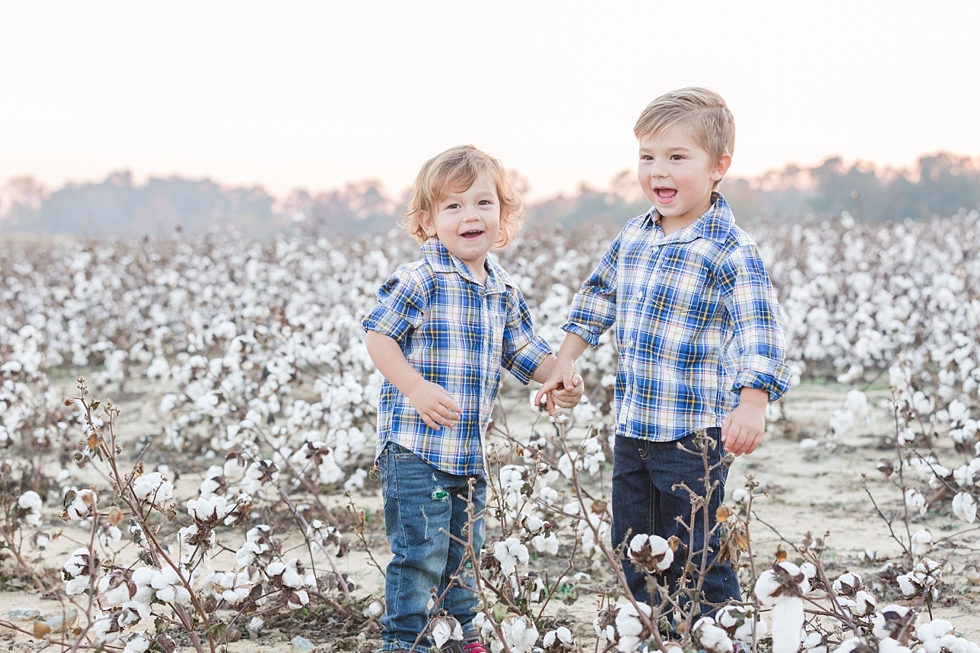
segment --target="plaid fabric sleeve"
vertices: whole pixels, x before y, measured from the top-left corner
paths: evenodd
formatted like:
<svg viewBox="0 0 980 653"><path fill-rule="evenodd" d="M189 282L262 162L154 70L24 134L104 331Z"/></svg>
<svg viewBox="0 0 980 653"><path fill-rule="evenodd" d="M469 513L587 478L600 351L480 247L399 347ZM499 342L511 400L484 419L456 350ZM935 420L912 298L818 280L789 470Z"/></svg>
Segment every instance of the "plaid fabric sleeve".
<svg viewBox="0 0 980 653"><path fill-rule="evenodd" d="M546 357L554 352L542 337L534 334L531 318L525 299L518 288L508 288L508 312L505 326L501 365L512 373L525 386L532 378L534 373Z"/></svg>
<svg viewBox="0 0 980 653"><path fill-rule="evenodd" d="M561 328L567 332L578 335L588 342L591 347L598 346L600 336L615 323L616 311L617 269L622 234L621 232L606 251L597 267L583 285L580 291L574 296L567 321Z"/></svg>
<svg viewBox="0 0 980 653"><path fill-rule="evenodd" d="M763 262L755 244L742 244L723 264L718 280L725 305L732 318L734 327L734 343L730 356L736 370L732 390L736 392L743 387L762 389L768 392L770 401L778 400L788 389L791 379L791 369L784 363L785 339L780 320L780 311L776 296Z"/></svg>
<svg viewBox="0 0 980 653"><path fill-rule="evenodd" d="M423 287L409 270L401 267L377 291L378 303L362 321L362 326L365 331L372 330L388 336L402 344L411 332L423 322L425 313L426 299Z"/></svg>

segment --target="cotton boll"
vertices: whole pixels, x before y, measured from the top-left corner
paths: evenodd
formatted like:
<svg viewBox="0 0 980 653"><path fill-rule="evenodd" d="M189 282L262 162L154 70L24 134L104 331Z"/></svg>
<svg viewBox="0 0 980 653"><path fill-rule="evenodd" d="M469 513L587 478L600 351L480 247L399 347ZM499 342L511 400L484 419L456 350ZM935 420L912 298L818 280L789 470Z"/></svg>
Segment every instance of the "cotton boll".
<svg viewBox="0 0 980 653"><path fill-rule="evenodd" d="M510 615L500 622L500 626L503 636L511 650L515 653L530 653L537 641L538 637L538 632L534 624L524 617Z"/></svg>
<svg viewBox="0 0 980 653"><path fill-rule="evenodd" d="M873 625L873 634L880 640L887 638L899 638L903 633L910 632L914 625L916 613L907 607L893 604L887 606L875 617Z"/></svg>
<svg viewBox="0 0 980 653"><path fill-rule="evenodd" d="M641 611L647 618L651 613L650 606L641 602L636 604L639 610L632 604L627 604L619 606L615 616L615 628L620 637L626 637L641 638L646 636L648 632L639 616ZM621 646L619 650L625 650Z"/></svg>
<svg viewBox="0 0 980 653"><path fill-rule="evenodd" d="M833 590L837 593L842 595L851 597L855 595L862 585L862 580L859 574L852 572L846 572L833 582Z"/></svg>
<svg viewBox="0 0 980 653"><path fill-rule="evenodd" d="M668 569L673 561L673 552L665 539L655 535L637 534L631 540L626 554L636 567L651 573L659 572Z"/></svg>
<svg viewBox="0 0 980 653"><path fill-rule="evenodd" d="M166 480L160 472L153 472L135 478L132 483L133 493L139 501L144 501L150 504L160 506L164 502L173 498L173 486L170 482Z"/></svg>
<svg viewBox="0 0 980 653"><path fill-rule="evenodd" d="M920 557L929 552L932 544L932 537L931 533L928 529L924 529L913 534L911 540L911 549L914 556Z"/></svg>
<svg viewBox="0 0 980 653"><path fill-rule="evenodd" d="M794 596L789 596L783 598L774 605L771 612L772 629L771 633L773 644L772 653L796 653L800 646L799 634L804 622L804 612L802 599Z"/></svg>
<svg viewBox="0 0 980 653"><path fill-rule="evenodd" d="M925 514L927 510L926 498L923 495L913 488L909 488L905 494L905 502L906 506L910 512L916 512L921 515Z"/></svg>
<svg viewBox="0 0 980 653"><path fill-rule="evenodd" d="M432 638L440 649L451 639L458 641L463 640L463 635L460 623L454 617L448 616L435 618L430 625L430 631Z"/></svg>
<svg viewBox="0 0 980 653"><path fill-rule="evenodd" d="M972 495L965 492L959 492L954 497L952 501L952 508L955 516L964 521L971 524L976 520L977 505Z"/></svg>
<svg viewBox="0 0 980 653"><path fill-rule="evenodd" d="M527 547L522 544L518 538L511 537L503 541L499 541L494 544L493 555L499 562L501 566L501 573L506 576L514 573L518 564L527 564L529 557Z"/></svg>
<svg viewBox="0 0 980 653"><path fill-rule="evenodd" d="M734 645L725 630L717 626L712 618L708 617L704 617L695 622L693 627L694 639L697 643L699 647L709 653L727 653L733 650Z"/></svg>
<svg viewBox="0 0 980 653"><path fill-rule="evenodd" d="M532 538L532 543L536 551L543 554L548 554L553 556L558 555L560 544L559 537L553 531L548 533L541 533Z"/></svg>
<svg viewBox="0 0 980 653"><path fill-rule="evenodd" d="M97 495L92 490L86 489L76 491L72 490L67 491L65 498L68 505L63 515L72 521L84 519L94 516L98 499Z"/></svg>

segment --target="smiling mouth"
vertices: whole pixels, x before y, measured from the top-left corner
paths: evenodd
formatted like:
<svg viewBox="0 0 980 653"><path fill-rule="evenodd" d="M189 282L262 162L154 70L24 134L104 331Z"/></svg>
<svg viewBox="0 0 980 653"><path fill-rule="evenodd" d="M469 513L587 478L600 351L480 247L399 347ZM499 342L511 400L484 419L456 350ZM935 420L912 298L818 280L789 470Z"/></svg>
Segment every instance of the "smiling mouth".
<svg viewBox="0 0 980 653"><path fill-rule="evenodd" d="M663 187L655 187L653 190L657 198L662 202L669 203L677 196L677 190L675 189Z"/></svg>
<svg viewBox="0 0 980 653"><path fill-rule="evenodd" d="M469 230L462 233L460 237L470 239L476 238L482 235L485 232L481 230Z"/></svg>

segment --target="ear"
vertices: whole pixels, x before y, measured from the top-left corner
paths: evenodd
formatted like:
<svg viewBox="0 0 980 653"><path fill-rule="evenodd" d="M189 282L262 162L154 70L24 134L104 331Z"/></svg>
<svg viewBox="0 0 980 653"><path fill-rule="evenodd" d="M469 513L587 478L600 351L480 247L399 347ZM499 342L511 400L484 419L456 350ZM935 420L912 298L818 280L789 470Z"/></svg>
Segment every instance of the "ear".
<svg viewBox="0 0 980 653"><path fill-rule="evenodd" d="M418 222L427 237L431 237L435 235L434 223L427 211L420 211L418 215Z"/></svg>
<svg viewBox="0 0 980 653"><path fill-rule="evenodd" d="M724 177L730 167L732 159L731 155L726 154L721 156L718 161L716 161L712 169L710 178L714 181L719 181Z"/></svg>

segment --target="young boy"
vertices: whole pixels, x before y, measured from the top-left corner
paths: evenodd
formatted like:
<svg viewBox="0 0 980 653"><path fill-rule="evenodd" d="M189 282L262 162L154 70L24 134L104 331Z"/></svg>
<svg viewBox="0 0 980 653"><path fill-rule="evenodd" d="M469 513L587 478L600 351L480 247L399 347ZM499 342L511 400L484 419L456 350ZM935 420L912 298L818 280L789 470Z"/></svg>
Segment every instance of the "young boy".
<svg viewBox="0 0 980 653"><path fill-rule="evenodd" d="M639 143L638 180L652 210L626 224L573 301L564 339L551 378L539 389L542 394L571 379L573 363L589 345L596 346L600 335L615 323L619 360L616 381L617 419L612 486L612 541L616 547L635 534L675 535L698 554L704 548L704 513L692 517L690 494L681 484L704 495L704 464L694 444L695 432L705 430L717 445L709 451L713 481L719 484L708 505L708 530L714 529L716 508L723 501L726 468L719 464L725 450L736 455L750 453L759 445L764 431L766 402L778 399L790 386L790 370L784 363L784 343L776 297L755 243L735 224L729 205L716 190L731 164L735 133L734 120L722 97L706 88L686 88L657 97L640 115L634 130ZM702 612L741 595L736 576L729 564L712 564L703 580ZM631 563L623 562L630 589L638 601L651 602L644 579ZM675 590L683 572L684 555L675 555L674 563L665 573L668 588ZM711 563L719 544L717 534L710 539ZM694 518L693 539L686 527Z"/></svg>
<svg viewBox="0 0 980 653"><path fill-rule="evenodd" d="M530 380L545 381L556 360L546 342L534 333L523 295L488 251L506 245L518 232L524 212L523 202L511 187L498 160L471 146L453 147L425 163L416 181L404 227L420 243L423 259L399 268L378 290L379 304L362 320L369 354L384 376L378 412L377 461L381 471L387 535L394 555L386 573L386 613L382 619L383 651L410 651L427 628L432 587L438 600L431 613L444 611L461 622L465 642L443 646L443 651L485 653L472 623L477 605L472 566L463 543L471 536L473 552L479 557L485 534L486 478L484 442L503 366L525 384ZM580 376L568 371L569 389L550 392L548 403L570 408L579 402L583 389ZM471 480L475 521L469 534L467 501ZM425 651L431 642L426 636L420 643Z"/></svg>

